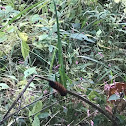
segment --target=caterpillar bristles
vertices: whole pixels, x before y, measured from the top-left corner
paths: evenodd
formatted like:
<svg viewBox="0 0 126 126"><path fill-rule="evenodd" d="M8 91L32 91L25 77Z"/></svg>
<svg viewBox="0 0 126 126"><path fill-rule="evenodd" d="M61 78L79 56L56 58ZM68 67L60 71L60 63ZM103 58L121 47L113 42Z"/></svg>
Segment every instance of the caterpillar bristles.
<svg viewBox="0 0 126 126"><path fill-rule="evenodd" d="M67 92L67 91L63 86L63 85L57 82L51 81L49 81L49 85L53 88L57 90L60 94L62 96L66 96Z"/></svg>

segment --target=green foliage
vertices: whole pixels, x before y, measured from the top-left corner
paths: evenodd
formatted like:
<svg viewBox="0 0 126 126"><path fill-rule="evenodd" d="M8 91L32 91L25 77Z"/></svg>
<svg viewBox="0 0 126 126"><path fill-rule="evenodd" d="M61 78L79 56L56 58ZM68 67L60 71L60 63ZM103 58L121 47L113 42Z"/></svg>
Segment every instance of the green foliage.
<svg viewBox="0 0 126 126"><path fill-rule="evenodd" d="M4 89L8 89L10 87L8 85L4 83L0 83L0 90Z"/></svg>
<svg viewBox="0 0 126 126"><path fill-rule="evenodd" d="M0 102L1 109L0 114L0 120L11 105L14 100L24 87L28 78L35 74L43 75L52 80L61 82L68 90L72 90L87 97L94 103L99 105L104 109L107 104L106 101L106 97L103 91L104 82L108 83L121 82L126 82L126 44L125 40L126 32L126 23L125 2L113 1L109 2L100 0L59 0L55 1L49 0L44 1L38 0L25 2L20 0L16 1L12 0L4 0L0 2L0 93L1 97ZM104 116L98 113L95 114L95 110L85 103L84 103L79 100L69 96L64 99L57 94L46 95L55 91L51 90L50 89L47 82L43 80L35 79L34 81L27 90L22 98L21 103L19 107L23 107L28 104L41 97L44 97L39 101L31 105L26 108L21 110L15 117L16 117L17 122L13 121L13 117L6 121L5 125L13 124L11 125L30 125L34 126L38 125L85 125L90 126L92 121L94 122L94 126L103 125L113 125ZM125 125L125 109L121 114L117 112L117 117L121 125ZM117 99L113 94L109 100L113 100ZM14 107L13 111L17 111Z"/></svg>
<svg viewBox="0 0 126 126"><path fill-rule="evenodd" d="M24 76L25 78L33 74L33 73L36 74L37 74L36 69L35 67L30 67L30 68L24 71Z"/></svg>
<svg viewBox="0 0 126 126"><path fill-rule="evenodd" d="M19 33L19 35L22 41L21 42L21 49L22 55L25 61L28 56L29 54L29 47L27 43L27 38L28 38L27 34L23 33Z"/></svg>
<svg viewBox="0 0 126 126"><path fill-rule="evenodd" d="M29 116L30 116L38 112L42 109L42 102L40 101L38 101L34 106L32 110L32 111L29 112ZM35 115L33 120L32 122L32 118L30 119L32 124L32 126L40 126L40 121L37 115L39 114Z"/></svg>
<svg viewBox="0 0 126 126"><path fill-rule="evenodd" d="M94 126L100 125L107 126L105 125L110 126L113 125L106 119L108 118L105 118L101 115L97 115L94 119Z"/></svg>

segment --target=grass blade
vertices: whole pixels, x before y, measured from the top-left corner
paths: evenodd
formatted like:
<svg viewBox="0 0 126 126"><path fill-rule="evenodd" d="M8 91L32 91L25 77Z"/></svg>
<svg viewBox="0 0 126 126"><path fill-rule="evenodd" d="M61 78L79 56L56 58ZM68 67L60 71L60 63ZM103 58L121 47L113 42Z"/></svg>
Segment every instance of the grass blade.
<svg viewBox="0 0 126 126"><path fill-rule="evenodd" d="M63 64L63 59L62 52L63 54L62 49L62 45L61 41L60 36L59 24L57 12L56 7L55 1L53 0L54 4L55 12L56 16L57 28L58 41L57 45L58 51L58 58L60 66L59 70L60 76L60 82L61 80L60 84L61 82L64 86L65 88L66 86L66 79L65 72Z"/></svg>

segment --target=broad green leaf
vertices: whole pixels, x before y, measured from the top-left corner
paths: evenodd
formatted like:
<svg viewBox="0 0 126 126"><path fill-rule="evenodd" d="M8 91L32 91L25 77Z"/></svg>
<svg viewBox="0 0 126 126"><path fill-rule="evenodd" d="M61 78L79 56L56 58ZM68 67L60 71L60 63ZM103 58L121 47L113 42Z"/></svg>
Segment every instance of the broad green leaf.
<svg viewBox="0 0 126 126"><path fill-rule="evenodd" d="M11 76L9 75L7 76L14 80L18 81L15 76Z"/></svg>
<svg viewBox="0 0 126 126"><path fill-rule="evenodd" d="M10 87L5 83L0 83L0 90L3 89L8 89Z"/></svg>
<svg viewBox="0 0 126 126"><path fill-rule="evenodd" d="M35 115L33 122L32 121L32 126L40 126L40 121L38 117L36 116Z"/></svg>
<svg viewBox="0 0 126 126"><path fill-rule="evenodd" d="M96 34L98 37L101 35L102 31L99 29Z"/></svg>
<svg viewBox="0 0 126 126"><path fill-rule="evenodd" d="M120 99L119 95L114 94L110 96L108 100L109 101L113 100L117 100Z"/></svg>
<svg viewBox="0 0 126 126"><path fill-rule="evenodd" d="M14 26L10 26L7 30L8 33L11 33L15 31L15 27Z"/></svg>
<svg viewBox="0 0 126 126"><path fill-rule="evenodd" d="M31 22L34 23L40 20L42 20L42 18L40 18L40 15L36 14L31 17Z"/></svg>
<svg viewBox="0 0 126 126"><path fill-rule="evenodd" d="M28 86L35 89L36 89L36 87L34 83L32 81L30 85Z"/></svg>
<svg viewBox="0 0 126 126"><path fill-rule="evenodd" d="M7 40L7 36L6 36L5 32L0 32L0 43L6 41Z"/></svg>
<svg viewBox="0 0 126 126"><path fill-rule="evenodd" d="M81 41L85 40L89 42L96 43L94 41L90 39L85 35L81 33L73 33L75 34L71 34L70 37L71 38L76 39Z"/></svg>
<svg viewBox="0 0 126 126"><path fill-rule="evenodd" d="M26 42L28 38L28 35L27 34L22 32L18 32L19 36L20 36L21 40Z"/></svg>
<svg viewBox="0 0 126 126"><path fill-rule="evenodd" d="M6 6L5 9L5 13L8 13L13 11L14 9L10 6Z"/></svg>
<svg viewBox="0 0 126 126"><path fill-rule="evenodd" d="M33 68L30 68L25 71L24 72L24 76L25 78L34 73L37 74L36 69L36 67L31 67Z"/></svg>
<svg viewBox="0 0 126 126"><path fill-rule="evenodd" d="M26 42L28 38L28 35L27 34L22 32L18 32L19 36L21 39L22 40L21 45L21 49L22 55L24 59L25 60L29 54L29 47L27 43Z"/></svg>
<svg viewBox="0 0 126 126"><path fill-rule="evenodd" d="M50 116L50 113L47 112L39 114L38 118L39 117L41 119L46 118Z"/></svg>
<svg viewBox="0 0 126 126"><path fill-rule="evenodd" d="M44 34L39 36L39 41L42 40L46 39L48 36L47 34Z"/></svg>
<svg viewBox="0 0 126 126"><path fill-rule="evenodd" d="M13 17L17 16L20 12L21 11L13 10L12 13L12 17ZM19 16L17 19L19 19L21 17Z"/></svg>
<svg viewBox="0 0 126 126"><path fill-rule="evenodd" d="M80 29L80 23L72 23L72 26L76 29Z"/></svg>
<svg viewBox="0 0 126 126"><path fill-rule="evenodd" d="M29 54L29 47L27 43L25 42L27 41L22 41L21 44L21 49L22 55L24 59L25 60Z"/></svg>
<svg viewBox="0 0 126 126"><path fill-rule="evenodd" d="M32 110L32 112L33 114L40 111L40 109L41 111L43 106L41 101L38 101L34 106Z"/></svg>

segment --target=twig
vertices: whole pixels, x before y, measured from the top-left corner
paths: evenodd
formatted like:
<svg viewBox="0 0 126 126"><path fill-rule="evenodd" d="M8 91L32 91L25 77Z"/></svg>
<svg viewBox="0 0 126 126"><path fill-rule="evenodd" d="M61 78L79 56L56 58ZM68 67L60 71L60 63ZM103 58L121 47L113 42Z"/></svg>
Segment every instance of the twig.
<svg viewBox="0 0 126 126"><path fill-rule="evenodd" d="M63 86L63 85L57 82L55 82L39 75L34 75L28 82L24 89L23 90L18 96L9 109L5 115L4 115L3 119L5 119L5 116L6 118L8 114L15 105L16 103L24 93L28 87L35 77L37 77L41 79L46 80L48 81L50 86L58 91L61 95L62 96L66 96L68 94L72 95L78 98L87 103L96 109L104 115L110 120L111 120L114 125L117 126L118 126L118 125L114 117L109 115L109 114L93 103L86 98L83 97L76 93L66 90ZM3 121L0 121L0 125L1 123Z"/></svg>
<svg viewBox="0 0 126 126"><path fill-rule="evenodd" d="M50 95L54 94L55 93L50 93L52 94L49 94L43 97L39 98L31 103L19 109L13 113L7 116L2 120L0 121L0 125L6 120L10 117L11 117L20 111L26 108L27 107L28 107L33 104L42 99Z"/></svg>
<svg viewBox="0 0 126 126"><path fill-rule="evenodd" d="M72 92L67 90L67 93L76 97L87 103L92 106L92 107L96 109L101 113L104 115L116 125L114 126L118 126L118 125L114 117L111 116L106 112L96 105L90 101L88 99L81 96L76 93Z"/></svg>
<svg viewBox="0 0 126 126"><path fill-rule="evenodd" d="M6 113L3 118L3 119L8 115L11 110L15 105L16 103L24 93L28 87L35 77L34 75L28 82L24 89L22 91L18 96L11 106Z"/></svg>
<svg viewBox="0 0 126 126"><path fill-rule="evenodd" d="M92 117L95 113L95 111L93 112L88 116L87 116L77 123L76 126L78 126L81 122L86 120L89 124L89 122L85 119Z"/></svg>
<svg viewBox="0 0 126 126"><path fill-rule="evenodd" d="M30 117L33 117L44 110L51 107L52 106L57 104L57 102L56 102L52 103L52 104L47 106L41 110L37 112L32 115L28 116ZM62 101L66 100L66 97L65 99L59 100L59 102ZM68 98L67 97L67 99L68 99Z"/></svg>
<svg viewBox="0 0 126 126"><path fill-rule="evenodd" d="M61 111L59 111L55 113L49 120L45 125L46 126L48 126L49 122Z"/></svg>

